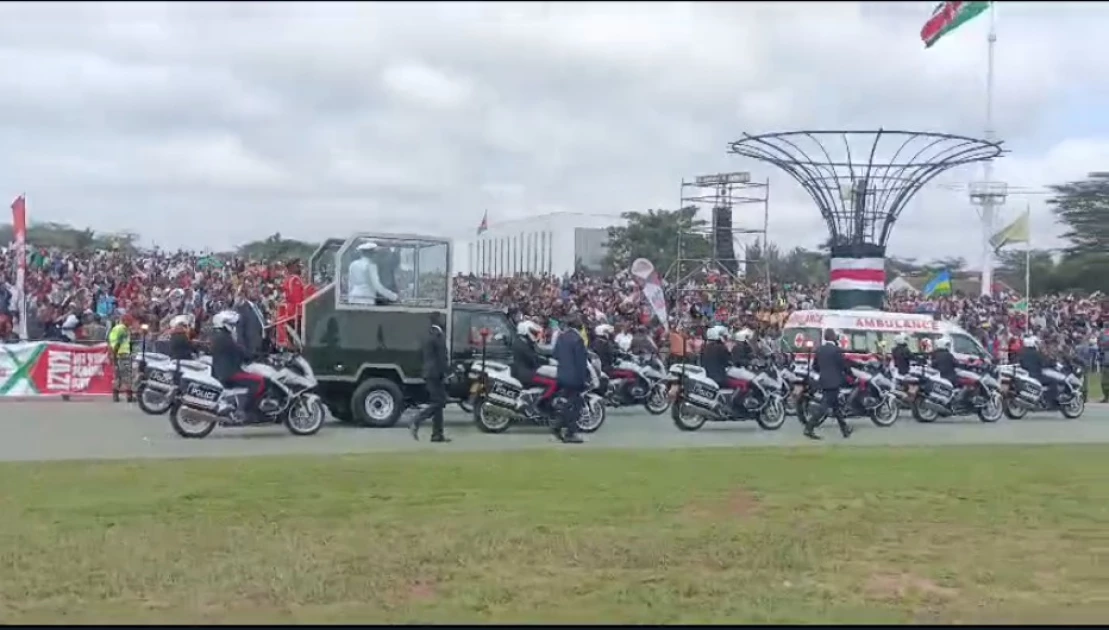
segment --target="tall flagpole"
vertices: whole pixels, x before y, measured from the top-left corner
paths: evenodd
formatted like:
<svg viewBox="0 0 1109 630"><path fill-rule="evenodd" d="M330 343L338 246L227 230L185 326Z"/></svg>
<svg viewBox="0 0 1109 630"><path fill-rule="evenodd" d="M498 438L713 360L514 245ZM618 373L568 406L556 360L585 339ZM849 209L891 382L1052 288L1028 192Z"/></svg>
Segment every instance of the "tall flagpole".
<svg viewBox="0 0 1109 630"><path fill-rule="evenodd" d="M980 186L971 188L972 202L980 204L982 208L981 213L982 268L980 293L984 296L992 294L994 253L989 241L992 235L995 221L995 209L1004 204L1008 186L992 181L993 167L992 160L984 162L983 173L983 181ZM984 134L986 141L996 141L996 132L994 128L993 111L996 35L996 2L989 2L989 28L987 42L986 117Z"/></svg>
<svg viewBox="0 0 1109 630"><path fill-rule="evenodd" d="M1026 203L1026 227L1028 231L1027 235L1028 237L1025 241L1026 256L1025 277L1025 300L1026 330L1030 332L1031 291L1030 293L1030 258L1031 244L1030 215L1030 203Z"/></svg>

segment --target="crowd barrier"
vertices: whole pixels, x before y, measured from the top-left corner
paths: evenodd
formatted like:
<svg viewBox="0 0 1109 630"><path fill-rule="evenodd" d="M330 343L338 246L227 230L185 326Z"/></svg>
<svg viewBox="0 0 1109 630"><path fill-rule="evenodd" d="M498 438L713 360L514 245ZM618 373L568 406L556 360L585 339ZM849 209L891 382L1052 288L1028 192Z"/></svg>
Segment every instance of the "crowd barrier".
<svg viewBox="0 0 1109 630"><path fill-rule="evenodd" d="M0 344L0 401L7 399L45 398L58 397L64 399L111 395L114 376L114 366L106 343L84 344L44 341L30 341L14 343Z"/></svg>

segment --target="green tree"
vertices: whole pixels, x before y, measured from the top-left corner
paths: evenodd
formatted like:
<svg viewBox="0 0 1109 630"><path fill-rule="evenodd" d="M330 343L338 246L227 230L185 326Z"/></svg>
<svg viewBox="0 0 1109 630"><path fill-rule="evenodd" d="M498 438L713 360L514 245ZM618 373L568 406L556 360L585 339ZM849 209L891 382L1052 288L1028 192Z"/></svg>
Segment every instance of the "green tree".
<svg viewBox="0 0 1109 630"><path fill-rule="evenodd" d="M682 235L682 258L684 262L680 269L676 269L677 278L693 272L700 263L691 262L710 258L712 253L711 242L706 232L706 222L696 218L697 208L692 206L676 210L649 210L645 212L626 212L621 215L626 221L624 226L609 228L608 250L604 264L606 271L613 272L627 269L636 258L646 258L654 264L660 275L667 273L678 259L678 234Z"/></svg>
<svg viewBox="0 0 1109 630"><path fill-rule="evenodd" d="M31 223L27 230L27 242L33 246L60 249L66 251L75 251L86 252L101 249L122 249L126 251L136 250L138 235L130 232L110 233L99 233L89 228L79 229L63 223L51 222ZM14 239L14 231L11 224L2 224L0 228L0 243L11 243Z"/></svg>
<svg viewBox="0 0 1109 630"><path fill-rule="evenodd" d="M306 260L317 248L316 244L294 239L284 239L279 232L262 239L250 242L238 247L238 255L252 260L267 261L283 261L295 258Z"/></svg>

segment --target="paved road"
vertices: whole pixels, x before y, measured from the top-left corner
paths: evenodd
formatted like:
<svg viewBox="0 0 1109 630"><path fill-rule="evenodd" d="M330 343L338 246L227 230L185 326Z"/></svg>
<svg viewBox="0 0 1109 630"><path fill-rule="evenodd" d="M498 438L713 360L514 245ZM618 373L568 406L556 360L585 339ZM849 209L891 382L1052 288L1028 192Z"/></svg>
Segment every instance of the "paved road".
<svg viewBox="0 0 1109 630"><path fill-rule="evenodd" d="M502 435L486 435L476 431L468 417L453 406L447 417L447 431L454 441L446 446L413 441L404 427L384 430L357 428L331 423L313 438L295 438L282 428L218 429L205 440L184 440L174 435L166 417L146 416L134 406L104 402L31 402L23 403L0 403L0 461L85 459L167 458L305 453L344 453L410 451L419 449L502 450L560 447L546 431L531 427L514 427ZM1031 444L1043 443L1109 443L1109 405L1090 405L1083 418L1067 421L1057 414L1031 415L1017 422L1004 419L992 426L967 418L921 426L905 412L896 426L883 430L862 419L853 421L856 431L849 443L856 445ZM632 410L611 411L605 426L581 447L652 448L767 446L793 446L813 443L801 437L799 424L793 418L778 432L761 431L753 422L710 424L697 433L680 433L666 415L656 417ZM834 424L823 429L825 445L842 443Z"/></svg>

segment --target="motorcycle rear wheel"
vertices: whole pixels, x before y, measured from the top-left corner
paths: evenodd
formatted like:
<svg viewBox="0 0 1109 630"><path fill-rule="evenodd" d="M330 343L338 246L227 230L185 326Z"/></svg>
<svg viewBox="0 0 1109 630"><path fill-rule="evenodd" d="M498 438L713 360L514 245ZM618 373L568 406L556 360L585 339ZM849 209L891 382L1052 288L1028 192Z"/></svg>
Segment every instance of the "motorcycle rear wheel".
<svg viewBox="0 0 1109 630"><path fill-rule="evenodd" d="M705 416L693 413L687 410L689 403L685 403L679 401L671 406L671 414L673 422L678 429L685 432L692 432L701 429L708 420Z"/></svg>
<svg viewBox="0 0 1109 630"><path fill-rule="evenodd" d="M922 404L923 398L918 398L914 400L911 412L914 418L921 423L934 423L940 415L935 411L926 407Z"/></svg>
<svg viewBox="0 0 1109 630"><path fill-rule="evenodd" d="M146 387L144 382L140 384L136 393L137 403L140 409L146 414L156 416L166 414L170 409L173 402L171 393L166 393Z"/></svg>
<svg viewBox="0 0 1109 630"><path fill-rule="evenodd" d="M490 404L486 399L482 398L474 405L473 416L475 423L481 432L491 434L497 434L504 433L511 426L513 419L507 415L490 414L486 409Z"/></svg>
<svg viewBox="0 0 1109 630"><path fill-rule="evenodd" d="M218 420L214 417L206 421L199 418L207 415L194 410L187 410L185 415L192 415L195 420L181 418L182 405L174 401L169 410L169 419L171 426L178 435L187 439L201 439L207 437L217 426Z"/></svg>
<svg viewBox="0 0 1109 630"><path fill-rule="evenodd" d="M1019 420L1025 417L1029 413L1029 408L1019 404L1013 404L1009 398L1003 398L1002 407L1002 411L1007 418L1013 420Z"/></svg>

